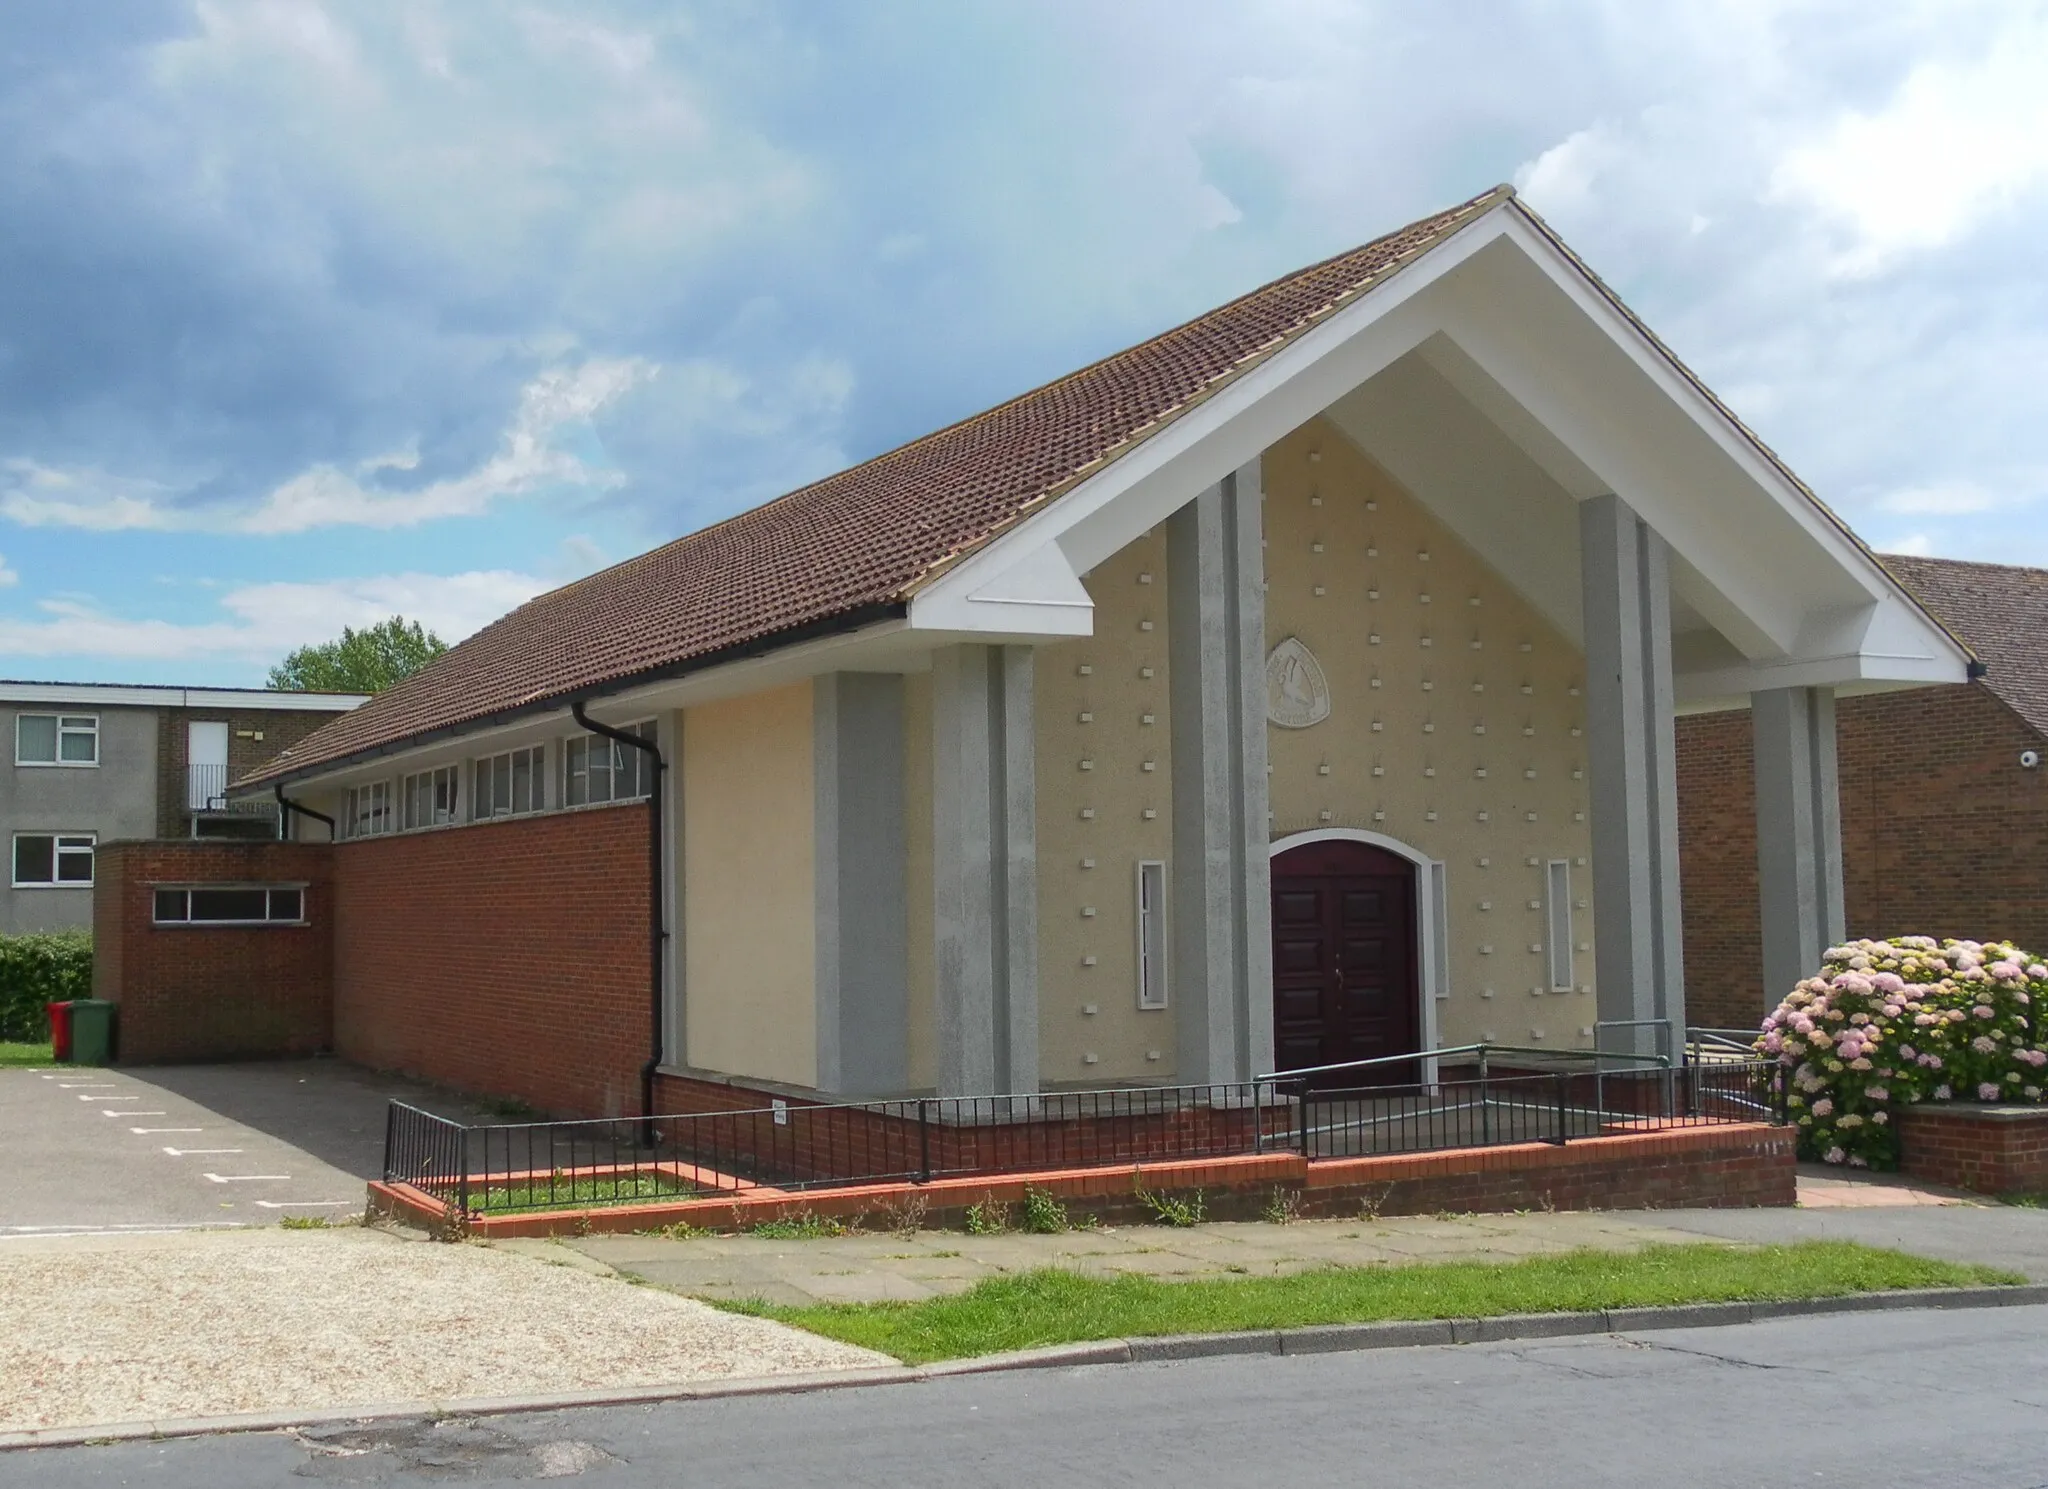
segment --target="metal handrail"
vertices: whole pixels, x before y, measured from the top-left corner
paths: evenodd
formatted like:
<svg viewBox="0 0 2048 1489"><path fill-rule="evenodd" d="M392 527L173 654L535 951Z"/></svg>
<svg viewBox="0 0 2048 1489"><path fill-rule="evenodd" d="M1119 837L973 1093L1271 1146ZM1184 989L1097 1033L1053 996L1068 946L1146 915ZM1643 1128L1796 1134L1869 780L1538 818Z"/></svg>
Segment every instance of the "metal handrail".
<svg viewBox="0 0 2048 1489"><path fill-rule="evenodd" d="M1668 1068L1671 1062L1666 1054L1643 1055L1632 1052L1556 1047L1549 1048L1481 1042L1461 1046L1436 1048L1409 1053L1262 1074L1253 1078L1255 1084L1293 1080L1307 1076L1465 1054L1479 1054L1483 1062L1488 1055L1496 1053L1589 1059L1618 1059L1633 1060Z"/></svg>

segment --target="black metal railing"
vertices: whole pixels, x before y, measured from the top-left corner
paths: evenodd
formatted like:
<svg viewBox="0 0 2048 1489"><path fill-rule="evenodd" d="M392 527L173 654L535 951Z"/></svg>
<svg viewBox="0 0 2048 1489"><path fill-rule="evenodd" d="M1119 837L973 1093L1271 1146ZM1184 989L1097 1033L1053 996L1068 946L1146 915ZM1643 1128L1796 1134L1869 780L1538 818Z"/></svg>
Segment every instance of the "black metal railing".
<svg viewBox="0 0 2048 1489"><path fill-rule="evenodd" d="M387 1121L385 1180L421 1189L463 1214L509 1213L735 1194L757 1187L792 1190L1291 1152L1322 1158L1581 1139L1616 1131L1643 1131L1735 1121L1783 1120L1773 1066L1754 1063L1647 1069L1568 1068L1495 1074L1489 1067L1460 1067L1425 1083L1336 1087L1285 1076L1247 1083L970 1098L931 1098L840 1104L776 1101L766 1107L632 1118L466 1125L393 1101Z"/></svg>
<svg viewBox="0 0 2048 1489"><path fill-rule="evenodd" d="M274 815L277 809L275 801L265 797L229 798L230 768L226 763L196 763L185 766L186 788L186 808L187 812L233 813L239 815Z"/></svg>

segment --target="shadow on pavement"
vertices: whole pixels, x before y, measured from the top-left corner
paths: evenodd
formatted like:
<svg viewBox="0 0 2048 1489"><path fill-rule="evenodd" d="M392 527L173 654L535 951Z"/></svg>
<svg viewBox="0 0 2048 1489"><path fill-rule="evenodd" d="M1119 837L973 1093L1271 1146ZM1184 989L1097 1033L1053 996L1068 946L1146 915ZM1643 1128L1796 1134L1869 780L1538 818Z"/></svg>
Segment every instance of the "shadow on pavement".
<svg viewBox="0 0 2048 1489"><path fill-rule="evenodd" d="M366 1180L381 1177L388 1101L397 1099L456 1121L492 1120L482 1107L459 1095L398 1076L378 1074L326 1056L286 1061L162 1067L121 1067L122 1074L200 1104L219 1115L284 1141L343 1171Z"/></svg>

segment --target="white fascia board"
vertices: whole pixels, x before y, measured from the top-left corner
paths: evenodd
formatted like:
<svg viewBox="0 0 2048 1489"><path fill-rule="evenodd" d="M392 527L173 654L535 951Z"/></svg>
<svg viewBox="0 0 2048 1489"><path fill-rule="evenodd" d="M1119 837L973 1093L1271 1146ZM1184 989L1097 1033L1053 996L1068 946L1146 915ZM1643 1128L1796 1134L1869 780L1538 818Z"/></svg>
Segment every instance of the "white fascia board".
<svg viewBox="0 0 2048 1489"><path fill-rule="evenodd" d="M1821 687L1847 691L1881 691L1891 688L1963 683L1968 680L1964 669L1924 655L1853 653L1801 658L1673 676L1674 700L1685 705L1736 699L1757 692L1788 688Z"/></svg>
<svg viewBox="0 0 2048 1489"><path fill-rule="evenodd" d="M269 690L212 689L138 685L0 682L0 703L115 707L194 708L253 711L347 712L367 701L368 695L284 692Z"/></svg>
<svg viewBox="0 0 2048 1489"><path fill-rule="evenodd" d="M919 630L1020 633L1035 636L1079 637L1092 634L1093 601L1058 542L1031 545L1019 555L1008 549L1015 562L985 579L967 593L942 584L913 603L912 624Z"/></svg>
<svg viewBox="0 0 2048 1489"><path fill-rule="evenodd" d="M1512 211L1502 214L1511 225L1504 230L1672 402L1680 408L1752 482L1775 497L1779 505L1877 602L1903 606L1912 627L1922 633L1931 652L1952 659L1957 669L1967 669L1968 653L1948 632L1926 615L1882 565L1715 400L1627 313L1515 203Z"/></svg>
<svg viewBox="0 0 2048 1489"><path fill-rule="evenodd" d="M1210 486L1257 459L1264 450L1420 343L1435 328L1427 316L1416 313L1415 298L1504 232L1511 217L1496 207L1198 405L931 583L912 600L909 621L914 630L1017 633L1021 619L1046 622L1045 638L1092 634L1092 609L1087 630L1073 628L1082 612L1074 601L1020 605L1003 596L1023 592L1026 575L1049 593L1063 586L1059 576L1085 574ZM1057 547L1060 565L1032 553Z"/></svg>

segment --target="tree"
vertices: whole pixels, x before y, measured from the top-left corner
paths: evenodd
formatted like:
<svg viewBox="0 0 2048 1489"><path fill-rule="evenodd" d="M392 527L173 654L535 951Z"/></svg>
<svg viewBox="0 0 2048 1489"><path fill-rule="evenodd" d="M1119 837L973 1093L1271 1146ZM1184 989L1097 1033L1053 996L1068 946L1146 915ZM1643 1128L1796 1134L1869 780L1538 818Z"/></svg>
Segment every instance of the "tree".
<svg viewBox="0 0 2048 1489"><path fill-rule="evenodd" d="M297 648L269 673L268 686L277 690L370 693L383 691L408 677L447 651L447 644L417 623L396 615L362 630L345 627L339 640Z"/></svg>

